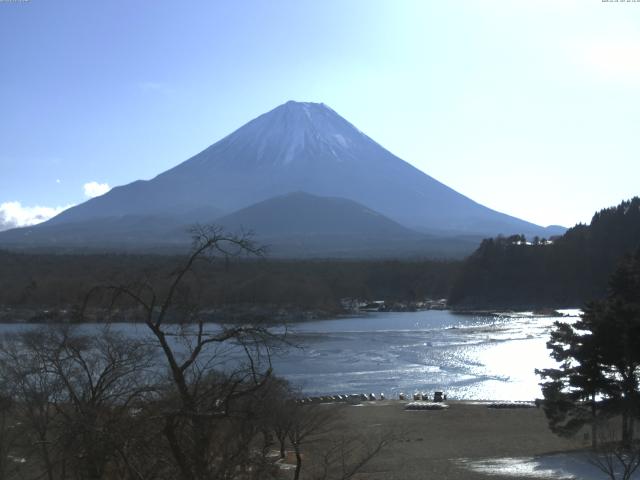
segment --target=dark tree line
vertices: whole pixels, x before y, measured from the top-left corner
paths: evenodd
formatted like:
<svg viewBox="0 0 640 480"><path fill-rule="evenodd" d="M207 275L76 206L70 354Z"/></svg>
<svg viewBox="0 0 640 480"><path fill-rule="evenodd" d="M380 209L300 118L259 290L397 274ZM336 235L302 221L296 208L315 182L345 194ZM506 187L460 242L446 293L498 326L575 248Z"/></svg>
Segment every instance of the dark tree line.
<svg viewBox="0 0 640 480"><path fill-rule="evenodd" d="M617 206L603 210L595 214L589 226L580 224L569 230L562 236L551 240L535 239L528 242L521 236L502 237L484 240L480 246L463 264L451 292L450 303L461 308L512 308L573 307L583 304L590 299L603 297L607 290L607 279L623 256L632 252L640 245L640 198L636 197Z"/></svg>
<svg viewBox="0 0 640 480"><path fill-rule="evenodd" d="M341 311L340 299L347 297L367 299L383 299L391 301L411 301L447 297L460 263L447 261L283 260L244 258L230 263L196 264L199 285L192 284L193 288L199 290L202 307L246 311L248 306L263 307L269 311L286 310L316 310L331 315ZM151 284L158 290L166 289L168 284L167 274L180 265L181 257L156 255L100 255L44 254L5 252L0 251L0 316L3 321L11 321L12 310L33 310L22 316L37 322L56 318L56 311L68 310L81 303L88 290L96 285L129 283L144 273Z"/></svg>

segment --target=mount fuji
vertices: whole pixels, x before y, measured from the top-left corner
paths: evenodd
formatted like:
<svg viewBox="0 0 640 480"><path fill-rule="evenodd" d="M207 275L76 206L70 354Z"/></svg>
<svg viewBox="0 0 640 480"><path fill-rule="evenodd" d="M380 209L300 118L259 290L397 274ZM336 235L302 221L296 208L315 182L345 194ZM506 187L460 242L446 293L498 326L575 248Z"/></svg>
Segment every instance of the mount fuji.
<svg viewBox="0 0 640 480"><path fill-rule="evenodd" d="M457 192L392 154L324 104L290 101L258 117L186 161L148 181L134 181L65 211L43 224L0 233L0 244L58 245L99 245L100 229L108 229L109 244L161 243L178 240L177 229L195 221L206 223L219 219L222 225L238 211L275 198L280 200L259 207L260 221L248 215L237 217L228 224L237 226L239 217L249 222L241 226L255 230L259 238L261 230L268 231L271 239L293 235L288 229L269 226L269 219L286 205L292 215L312 215L311 221L301 223L292 217L290 222L302 225L313 224L314 228L306 232L296 231L296 235L337 235L342 233L322 219L328 208L334 212L337 198L362 207L346 209L354 216L356 211L368 218L363 224L350 217L356 226L367 223L370 235L372 217L381 224L381 232L393 231L394 236L415 239L416 235L425 234L424 239L439 237L475 238L518 233L545 236L562 233L562 227L545 228L487 208ZM315 206L309 211L291 205L301 203L308 204L311 195ZM132 229L131 224L144 225L149 227ZM359 232L351 230L347 233L352 236ZM385 235L381 234L380 241L385 242ZM296 192L308 195L289 195Z"/></svg>

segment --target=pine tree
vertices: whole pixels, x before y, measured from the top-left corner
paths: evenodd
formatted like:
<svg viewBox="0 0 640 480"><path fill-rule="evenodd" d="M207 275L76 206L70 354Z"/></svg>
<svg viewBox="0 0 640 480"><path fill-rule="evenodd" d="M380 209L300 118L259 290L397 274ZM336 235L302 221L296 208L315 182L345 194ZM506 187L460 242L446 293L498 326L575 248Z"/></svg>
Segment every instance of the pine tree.
<svg viewBox="0 0 640 480"><path fill-rule="evenodd" d="M537 371L544 381L541 385L545 399L544 408L552 431L561 435L572 435L588 423L592 428L592 445L596 446L596 431L599 421L618 415L622 418L622 442L628 446L634 439L634 420L640 416L640 250L633 256L627 257L611 277L609 294L606 299L589 303L580 320L572 324L557 321L547 345L553 358L560 363L558 368Z"/></svg>

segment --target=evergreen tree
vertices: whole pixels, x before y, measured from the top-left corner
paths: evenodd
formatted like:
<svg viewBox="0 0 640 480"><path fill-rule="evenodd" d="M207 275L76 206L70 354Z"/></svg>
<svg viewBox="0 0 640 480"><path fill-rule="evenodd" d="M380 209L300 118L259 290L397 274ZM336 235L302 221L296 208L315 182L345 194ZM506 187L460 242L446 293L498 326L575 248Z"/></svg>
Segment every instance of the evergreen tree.
<svg viewBox="0 0 640 480"><path fill-rule="evenodd" d="M560 363L558 368L536 371L545 382L541 384L545 399L544 408L552 431L561 435L572 435L586 424L591 424L593 446L596 441L596 428L599 421L617 415L622 419L622 442L628 446L634 439L634 422L640 415L640 250L633 256L627 257L611 277L609 294L606 299L588 304L581 319L573 324L557 321L548 344L552 357Z"/></svg>
<svg viewBox="0 0 640 480"><path fill-rule="evenodd" d="M601 361L602 353L598 342L590 331L583 318L573 325L558 321L547 345L553 358L560 363L559 368L535 371L547 382L541 384L545 400L544 409L551 429L554 433L564 436L572 436L586 424L590 424L592 429L592 446L596 446L597 434L596 430L600 412L598 406L597 399L605 393L608 385L604 373L601 369Z"/></svg>

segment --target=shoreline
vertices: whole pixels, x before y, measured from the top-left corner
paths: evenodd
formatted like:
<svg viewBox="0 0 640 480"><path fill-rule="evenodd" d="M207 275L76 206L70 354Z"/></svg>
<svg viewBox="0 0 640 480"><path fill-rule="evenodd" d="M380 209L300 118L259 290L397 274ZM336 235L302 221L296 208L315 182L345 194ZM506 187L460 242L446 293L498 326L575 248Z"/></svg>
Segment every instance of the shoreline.
<svg viewBox="0 0 640 480"><path fill-rule="evenodd" d="M412 395L407 395L406 399L394 398L378 398L374 399L354 398L363 395L369 396L367 394L351 394L347 395L302 396L296 399L298 404L305 405L391 405L403 404L404 405L415 402L426 402L447 405L482 405L486 406L493 405L513 406L514 410L524 406L534 408L542 405L542 398L513 400L507 399L468 399L450 398L440 401L434 401L432 396L422 399L414 399ZM350 398L339 399L331 398L337 396L346 397L352 397Z"/></svg>
<svg viewBox="0 0 640 480"><path fill-rule="evenodd" d="M534 318L565 318L575 316L566 312L579 311L576 307L556 308L549 307L530 309L470 309L452 307L446 308L420 308L406 309L390 307L379 311L309 308L287 305L231 305L216 308L204 307L201 311L206 323L249 323L253 322L273 325L354 318L365 318L372 314L381 313L409 313L433 311L447 311L454 315L492 317L526 316ZM134 310L120 309L117 312L119 319L105 319L109 314L108 309L91 309L86 312L86 320L78 320L79 306L75 305L49 307L43 306L16 306L0 305L0 324L111 323L136 323ZM178 319L167 323L179 323Z"/></svg>

